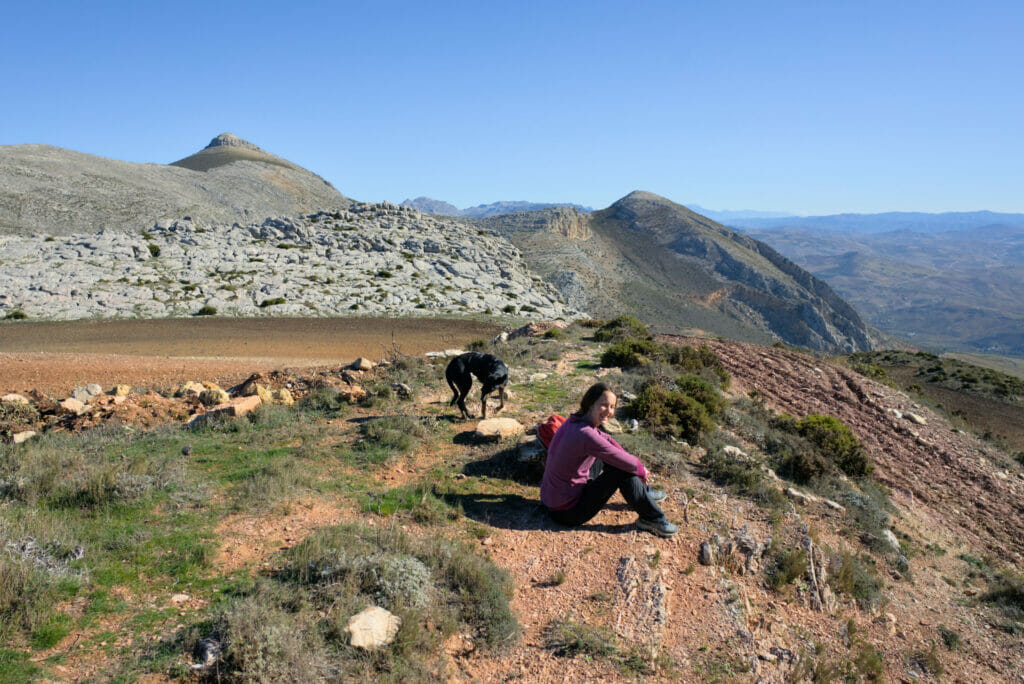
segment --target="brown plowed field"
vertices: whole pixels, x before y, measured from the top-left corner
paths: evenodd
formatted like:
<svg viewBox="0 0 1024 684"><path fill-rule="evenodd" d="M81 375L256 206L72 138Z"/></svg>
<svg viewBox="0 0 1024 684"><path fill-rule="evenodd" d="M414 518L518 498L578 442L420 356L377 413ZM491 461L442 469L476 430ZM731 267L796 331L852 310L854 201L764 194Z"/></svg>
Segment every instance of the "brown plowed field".
<svg viewBox="0 0 1024 684"><path fill-rule="evenodd" d="M116 384L161 388L189 380L210 380L224 383L240 381L254 371L282 368L337 367L362 355L375 360L387 356L395 346L406 355L463 346L473 339L490 339L502 329L497 324L480 321L448 319L325 318L260 318L256 319L196 318L182 319L54 322L11 322L0 324L0 394L34 389L60 395L84 383L97 383L105 387Z"/></svg>

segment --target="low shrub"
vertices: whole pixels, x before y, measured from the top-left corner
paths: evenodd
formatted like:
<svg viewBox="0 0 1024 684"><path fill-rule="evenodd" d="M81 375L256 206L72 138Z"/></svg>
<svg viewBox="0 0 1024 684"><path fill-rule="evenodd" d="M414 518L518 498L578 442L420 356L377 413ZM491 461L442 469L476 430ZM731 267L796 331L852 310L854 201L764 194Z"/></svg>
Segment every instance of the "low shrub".
<svg viewBox="0 0 1024 684"><path fill-rule="evenodd" d="M708 450L701 459L701 464L705 468L707 476L719 484L727 486L734 491L771 508L779 508L785 505L785 499L779 489L767 480L765 473L758 463L752 460L734 458L725 454L720 448Z"/></svg>
<svg viewBox="0 0 1024 684"><path fill-rule="evenodd" d="M724 365L716 354L706 345L702 345L698 348L674 345L664 345L662 349L665 361L674 366L688 373L697 374L704 370L710 371L719 380L721 387L728 388L730 381L730 377Z"/></svg>
<svg viewBox="0 0 1024 684"><path fill-rule="evenodd" d="M613 342L634 339L647 340L651 337L647 326L634 317L630 316L620 316L600 326L593 335L593 339L598 342Z"/></svg>
<svg viewBox="0 0 1024 684"><path fill-rule="evenodd" d="M676 384L682 393L692 398L702 405L712 417L719 416L723 411L726 405L726 401L719 391L706 380L696 375L690 374L677 379Z"/></svg>
<svg viewBox="0 0 1024 684"><path fill-rule="evenodd" d="M215 306L209 305L205 305L196 312L195 316L208 316L217 315L217 310Z"/></svg>
<svg viewBox="0 0 1024 684"><path fill-rule="evenodd" d="M655 384L648 384L642 388L637 397L631 404L631 409L635 417L645 421L651 431L660 436L680 437L691 443L695 443L714 430L715 424L705 407L698 401L678 391L671 391Z"/></svg>
<svg viewBox="0 0 1024 684"><path fill-rule="evenodd" d="M259 307L262 308L278 305L286 303L286 299L283 297L267 298L260 302Z"/></svg>
<svg viewBox="0 0 1024 684"><path fill-rule="evenodd" d="M28 318L28 315L23 311L19 309L8 312L5 316L5 320L23 320Z"/></svg>
<svg viewBox="0 0 1024 684"><path fill-rule="evenodd" d="M645 365L657 351L656 345L651 340L629 339L619 341L612 344L603 352L600 362L603 367L631 368Z"/></svg>
<svg viewBox="0 0 1024 684"><path fill-rule="evenodd" d="M865 450L849 428L835 417L816 414L811 414L796 422L796 428L800 435L817 446L822 454L834 462L846 474L853 477L868 476L874 469Z"/></svg>
<svg viewBox="0 0 1024 684"><path fill-rule="evenodd" d="M938 626L937 630L947 650L956 650L959 646L961 642L961 638L957 632L947 627L943 624Z"/></svg>

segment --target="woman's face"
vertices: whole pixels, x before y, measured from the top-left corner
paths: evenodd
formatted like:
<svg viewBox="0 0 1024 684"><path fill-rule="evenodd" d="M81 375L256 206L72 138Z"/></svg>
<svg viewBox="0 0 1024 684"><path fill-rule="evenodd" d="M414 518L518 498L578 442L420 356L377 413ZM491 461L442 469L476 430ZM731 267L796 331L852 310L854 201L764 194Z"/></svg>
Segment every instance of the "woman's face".
<svg viewBox="0 0 1024 684"><path fill-rule="evenodd" d="M617 401L616 396L613 392L609 391L602 394L591 407L587 414L588 421L592 426L597 427L604 424L610 418L614 416Z"/></svg>

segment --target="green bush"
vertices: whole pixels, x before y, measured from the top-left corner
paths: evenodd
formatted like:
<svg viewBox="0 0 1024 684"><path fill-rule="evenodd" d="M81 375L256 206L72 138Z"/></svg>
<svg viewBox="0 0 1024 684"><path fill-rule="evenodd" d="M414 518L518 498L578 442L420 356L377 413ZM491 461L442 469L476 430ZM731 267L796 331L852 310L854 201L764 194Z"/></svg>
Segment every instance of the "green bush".
<svg viewBox="0 0 1024 684"><path fill-rule="evenodd" d="M956 650L959 646L962 640L956 631L946 627L945 625L940 625L937 629L940 636L945 646L949 650Z"/></svg>
<svg viewBox="0 0 1024 684"><path fill-rule="evenodd" d="M153 243L148 243L147 246L150 253L152 257L159 257L161 252L161 248L157 245Z"/></svg>
<svg viewBox="0 0 1024 684"><path fill-rule="evenodd" d="M21 310L14 310L7 313L4 320L23 320L28 318L27 314Z"/></svg>
<svg viewBox="0 0 1024 684"><path fill-rule="evenodd" d="M824 455L835 463L847 476L858 477L869 475L873 470L873 466L865 450L849 428L835 417L816 414L811 414L796 422L796 428L800 435L816 445Z"/></svg>
<svg viewBox="0 0 1024 684"><path fill-rule="evenodd" d="M594 332L593 339L598 342L605 342L635 339L645 340L650 338L648 327L633 316L620 316L602 325Z"/></svg>
<svg viewBox="0 0 1024 684"><path fill-rule="evenodd" d="M718 379L723 388L728 388L730 377L724 365L715 353L705 344L696 349L688 346L664 345L662 349L664 354L665 361L689 373L697 374L706 369L713 373Z"/></svg>
<svg viewBox="0 0 1024 684"><path fill-rule="evenodd" d="M259 307L264 308L271 306L278 305L286 303L286 299L283 297L275 297L266 299L260 302Z"/></svg>
<svg viewBox="0 0 1024 684"><path fill-rule="evenodd" d="M711 416L719 416L723 411L726 405L724 397L707 381L697 375L689 374L677 379L676 384L682 393L692 398L702 405Z"/></svg>
<svg viewBox="0 0 1024 684"><path fill-rule="evenodd" d="M205 305L196 312L195 316L211 316L217 314L217 310L214 306L210 305Z"/></svg>
<svg viewBox="0 0 1024 684"><path fill-rule="evenodd" d="M765 474L760 465L752 460L737 459L727 455L720 449L710 449L701 457L701 462L710 478L717 483L728 487L737 492L771 508L781 508L785 503L785 499L779 489L767 481Z"/></svg>
<svg viewBox="0 0 1024 684"><path fill-rule="evenodd" d="M645 421L652 432L660 436L680 437L692 443L699 441L702 436L710 433L715 429L715 424L705 407L696 400L677 391L671 391L654 384L647 384L640 391L636 400L632 402L631 409L635 417Z"/></svg>
<svg viewBox="0 0 1024 684"><path fill-rule="evenodd" d="M601 626L590 626L582 622L578 622L566 616L551 622L544 631L545 645L557 655L571 657L579 655L593 657L608 658L618 654L620 650L618 640L609 628Z"/></svg>
<svg viewBox="0 0 1024 684"><path fill-rule="evenodd" d="M603 352L600 362L602 366L609 367L630 368L645 365L656 352L657 348L655 344L649 340L630 339L618 341L612 344Z"/></svg>

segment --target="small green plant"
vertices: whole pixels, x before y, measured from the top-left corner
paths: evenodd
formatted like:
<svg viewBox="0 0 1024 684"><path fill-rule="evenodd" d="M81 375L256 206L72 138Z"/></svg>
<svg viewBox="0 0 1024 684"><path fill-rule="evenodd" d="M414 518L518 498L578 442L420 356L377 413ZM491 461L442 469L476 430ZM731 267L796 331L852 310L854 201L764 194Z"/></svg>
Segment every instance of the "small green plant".
<svg viewBox="0 0 1024 684"><path fill-rule="evenodd" d="M217 310L215 306L209 305L205 305L196 312L195 316L208 316L217 315Z"/></svg>
<svg viewBox="0 0 1024 684"><path fill-rule="evenodd" d="M926 674L933 676L937 678L942 676L945 670L938 656L937 645L934 641L931 641L931 648L927 651L918 651L912 654L911 659L911 663L916 666Z"/></svg>
<svg viewBox="0 0 1024 684"><path fill-rule="evenodd" d="M389 278L393 277L393 273L386 269L381 269L376 272L376 277L381 278Z"/></svg>
<svg viewBox="0 0 1024 684"><path fill-rule="evenodd" d="M150 253L152 257L159 257L161 252L161 248L157 245L153 243L148 243L147 246Z"/></svg>
<svg viewBox="0 0 1024 684"><path fill-rule="evenodd" d="M28 318L28 316L23 310L18 309L8 312L5 316L5 320L23 320Z"/></svg>
<svg viewBox="0 0 1024 684"><path fill-rule="evenodd" d="M829 580L834 590L854 598L860 607L867 610L878 606L882 600L882 583L875 572L869 570L865 563L872 562L866 555L864 562L853 554L844 550L840 555L841 561L839 570Z"/></svg>
<svg viewBox="0 0 1024 684"><path fill-rule="evenodd" d="M808 567L808 558L807 551L803 548L792 548L777 551L772 564L767 571L767 582L772 589L779 591L804 575Z"/></svg>
<svg viewBox="0 0 1024 684"><path fill-rule="evenodd" d="M942 624L938 628L937 630L947 650L956 650L962 641L958 633Z"/></svg>
<svg viewBox="0 0 1024 684"><path fill-rule="evenodd" d="M579 655L604 658L609 658L619 653L619 645L617 639L610 629L602 626L590 626L566 616L551 622L545 630L545 645L559 656L573 657Z"/></svg>
<svg viewBox="0 0 1024 684"><path fill-rule="evenodd" d="M516 312L516 307L511 304L507 304L500 310L504 313L508 314L512 314Z"/></svg>
<svg viewBox="0 0 1024 684"><path fill-rule="evenodd" d="M283 297L275 297L266 299L260 302L259 307L262 308L278 305L286 303L286 299Z"/></svg>
<svg viewBox="0 0 1024 684"><path fill-rule="evenodd" d="M565 583L566 579L565 571L559 570L552 574L549 580L549 584L552 586L560 586Z"/></svg>

